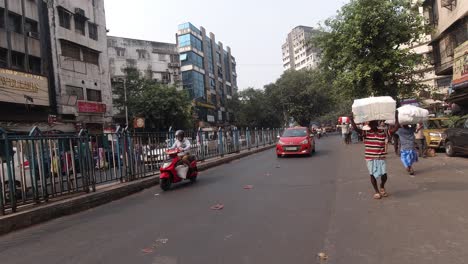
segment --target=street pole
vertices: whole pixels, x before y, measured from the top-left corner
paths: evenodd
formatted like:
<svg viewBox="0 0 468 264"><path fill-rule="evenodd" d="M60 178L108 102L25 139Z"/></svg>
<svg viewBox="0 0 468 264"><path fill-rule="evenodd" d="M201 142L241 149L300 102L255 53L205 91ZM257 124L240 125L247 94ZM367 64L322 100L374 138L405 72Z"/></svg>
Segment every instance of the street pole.
<svg viewBox="0 0 468 264"><path fill-rule="evenodd" d="M124 92L125 108L126 125L127 126L129 126L128 109L127 102L127 94L126 79L124 79L123 82Z"/></svg>

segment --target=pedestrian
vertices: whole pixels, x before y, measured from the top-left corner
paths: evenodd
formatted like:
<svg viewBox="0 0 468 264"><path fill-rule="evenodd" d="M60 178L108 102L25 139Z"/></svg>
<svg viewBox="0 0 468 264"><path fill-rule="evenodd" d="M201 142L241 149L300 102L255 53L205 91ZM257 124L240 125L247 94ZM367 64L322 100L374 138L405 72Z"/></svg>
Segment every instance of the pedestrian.
<svg viewBox="0 0 468 264"><path fill-rule="evenodd" d="M418 123L418 125L416 127L415 137L417 146L418 146L419 154L420 157L426 158L426 140L424 134L424 127L423 123Z"/></svg>
<svg viewBox="0 0 468 264"><path fill-rule="evenodd" d="M418 154L415 148L415 139L416 125L404 125L402 126L399 124L398 115L396 115L395 120L395 126L398 130L395 132L398 134L400 141L400 158L404 166L410 175L414 175L414 171L413 164L418 161Z"/></svg>
<svg viewBox="0 0 468 264"><path fill-rule="evenodd" d="M394 125L390 127L389 132L390 136L393 140L394 151L397 156L400 157L400 142L399 135L396 133L390 133L391 130L398 129L395 125Z"/></svg>
<svg viewBox="0 0 468 264"><path fill-rule="evenodd" d="M337 127L341 128L342 138L344 139L344 143L347 144L349 144L349 140L348 137L350 134L350 127L348 123L343 123L345 124L338 125Z"/></svg>
<svg viewBox="0 0 468 264"><path fill-rule="evenodd" d="M373 197L375 199L380 199L383 197L387 197L388 195L385 189L385 185L388 179L386 165L386 156L385 145L386 135L384 130L378 128L379 124L378 121L370 121L366 127L367 131L364 130L357 127L355 123L353 118L351 118L351 123L356 132L360 134L364 137L365 151L365 158L370 177L370 180L375 193ZM377 181L380 177L381 181L380 185L379 187Z"/></svg>

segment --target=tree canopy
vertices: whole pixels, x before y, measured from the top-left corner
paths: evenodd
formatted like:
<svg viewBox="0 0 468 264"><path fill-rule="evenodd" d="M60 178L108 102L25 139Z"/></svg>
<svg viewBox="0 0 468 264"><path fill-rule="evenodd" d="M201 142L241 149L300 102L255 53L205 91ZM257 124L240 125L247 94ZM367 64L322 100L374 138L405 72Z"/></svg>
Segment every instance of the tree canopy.
<svg viewBox="0 0 468 264"><path fill-rule="evenodd" d="M146 127L152 129L165 130L171 126L179 128L186 128L189 126L191 107L191 103L186 91L178 91L176 87L162 84L141 77L136 69L126 69L127 77L126 81L127 91L127 103L130 121L135 117L144 117L146 121ZM118 108L123 110L125 106L124 92L123 85L114 85L114 92L115 96L114 103Z"/></svg>
<svg viewBox="0 0 468 264"><path fill-rule="evenodd" d="M411 95L420 88L415 73L423 59L422 55L412 52L410 47L419 40L425 31L423 19L418 12L418 7L412 4L410 0L351 0L351 2L343 7L336 17L327 20L322 34L315 38L312 42L322 50L322 60L321 67L332 75L334 88L345 98L355 98L386 95L395 97Z"/></svg>

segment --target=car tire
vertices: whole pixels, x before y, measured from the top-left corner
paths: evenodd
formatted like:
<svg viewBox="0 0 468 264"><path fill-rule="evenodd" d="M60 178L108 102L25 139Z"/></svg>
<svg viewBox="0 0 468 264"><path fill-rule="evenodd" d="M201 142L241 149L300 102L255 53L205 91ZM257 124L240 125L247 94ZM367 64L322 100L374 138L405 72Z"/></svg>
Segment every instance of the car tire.
<svg viewBox="0 0 468 264"><path fill-rule="evenodd" d="M163 178L165 179L161 179L160 186L163 191L168 191L170 189L172 182L172 180L167 178Z"/></svg>
<svg viewBox="0 0 468 264"><path fill-rule="evenodd" d="M281 158L283 157L279 154L277 154L277 158Z"/></svg>
<svg viewBox="0 0 468 264"><path fill-rule="evenodd" d="M191 183L195 183L197 180L197 176L193 176L195 177L192 177L189 179Z"/></svg>
<svg viewBox="0 0 468 264"><path fill-rule="evenodd" d="M316 151L315 145L312 151L312 153L315 153Z"/></svg>
<svg viewBox="0 0 468 264"><path fill-rule="evenodd" d="M449 141L447 141L445 145L445 151L447 156L451 157L455 156L455 153L453 147L453 143Z"/></svg>

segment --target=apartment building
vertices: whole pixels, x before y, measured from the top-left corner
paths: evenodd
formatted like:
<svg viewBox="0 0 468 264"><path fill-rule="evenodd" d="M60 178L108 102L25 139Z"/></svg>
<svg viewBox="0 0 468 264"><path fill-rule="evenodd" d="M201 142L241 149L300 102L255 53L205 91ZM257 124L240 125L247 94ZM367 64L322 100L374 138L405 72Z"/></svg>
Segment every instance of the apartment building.
<svg viewBox="0 0 468 264"><path fill-rule="evenodd" d="M451 91L453 91L448 101L468 107L468 83L460 82L460 78L463 78L462 73L467 71L457 71L454 66L462 69L466 68L467 59L464 60L466 51L464 50L465 44L468 39L468 1L452 0L426 0L423 4L425 14L428 24L434 26L434 31L430 44L433 49L433 57L436 76L448 76L448 79L451 80ZM456 78L454 81L454 72L460 73ZM456 49L457 53L462 55L456 55ZM454 64L458 61L457 65Z"/></svg>
<svg viewBox="0 0 468 264"><path fill-rule="evenodd" d="M217 125L226 125L234 121L234 113L227 106L233 95L238 90L237 83L236 61L231 52L231 48L227 46L224 48L223 42L216 42L216 38L213 33L209 33L209 37L203 27L198 28L190 23L179 24L177 35L177 45L180 56L183 88L188 91L193 101L195 112L195 116L199 121L198 127L207 127Z"/></svg>
<svg viewBox="0 0 468 264"><path fill-rule="evenodd" d="M125 69L130 68L134 68L139 71L141 76L165 84L179 86L181 81L180 74L180 63L178 51L176 44L158 42L119 37L108 36L108 50L110 70L111 80L125 76Z"/></svg>
<svg viewBox="0 0 468 264"><path fill-rule="evenodd" d="M110 82L109 63L107 52L107 33L104 6L104 0L57 0L48 2L48 11L51 42L51 56L53 61L55 89L57 104L58 119L61 123L73 125L76 131L84 127L93 132L101 132L112 120L112 94Z"/></svg>
<svg viewBox="0 0 468 264"><path fill-rule="evenodd" d="M43 1L17 0L0 0L0 123L0 128L8 130L25 132L31 129L34 124L43 129L48 129L48 116L53 113L56 105L53 87L53 69L50 57L50 39L48 29L47 5Z"/></svg>
<svg viewBox="0 0 468 264"><path fill-rule="evenodd" d="M318 31L311 27L301 26L297 26L289 33L284 44L282 46L283 67L285 71L288 70L293 70L312 69L317 67L320 61L320 54L319 50L315 48L310 44L310 40Z"/></svg>

